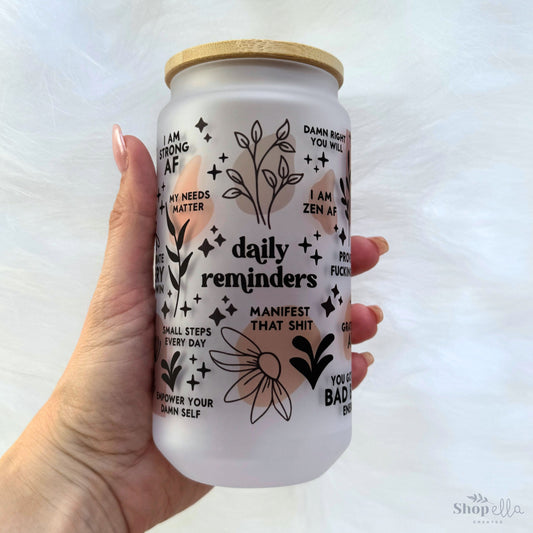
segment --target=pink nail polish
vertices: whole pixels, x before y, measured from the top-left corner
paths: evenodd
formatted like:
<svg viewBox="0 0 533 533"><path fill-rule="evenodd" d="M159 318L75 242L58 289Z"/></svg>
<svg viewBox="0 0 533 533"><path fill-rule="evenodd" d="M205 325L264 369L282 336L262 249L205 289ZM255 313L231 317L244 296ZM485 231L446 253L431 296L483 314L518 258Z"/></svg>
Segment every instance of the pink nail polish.
<svg viewBox="0 0 533 533"><path fill-rule="evenodd" d="M113 153L116 164L120 172L122 173L126 171L128 167L128 157L127 150L124 138L120 126L114 123L112 131L112 141Z"/></svg>

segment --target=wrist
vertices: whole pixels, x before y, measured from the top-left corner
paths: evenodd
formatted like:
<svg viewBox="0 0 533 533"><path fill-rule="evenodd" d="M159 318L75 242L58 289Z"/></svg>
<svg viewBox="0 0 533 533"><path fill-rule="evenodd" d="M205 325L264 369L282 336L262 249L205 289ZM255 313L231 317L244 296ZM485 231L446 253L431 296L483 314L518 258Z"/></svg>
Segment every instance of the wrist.
<svg viewBox="0 0 533 533"><path fill-rule="evenodd" d="M42 413L39 413L21 436L0 460L0 505L4 526L7 517L7 531L30 533L46 530L55 533L115 532L120 533L129 531L121 509L111 489L99 474L55 445L46 433L48 429L43 424Z"/></svg>

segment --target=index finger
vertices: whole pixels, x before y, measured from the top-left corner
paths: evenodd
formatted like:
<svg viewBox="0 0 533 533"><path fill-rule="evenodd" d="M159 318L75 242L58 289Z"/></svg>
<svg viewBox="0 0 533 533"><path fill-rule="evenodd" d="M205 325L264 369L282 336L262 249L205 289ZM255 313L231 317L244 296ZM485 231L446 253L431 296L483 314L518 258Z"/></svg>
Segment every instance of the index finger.
<svg viewBox="0 0 533 533"><path fill-rule="evenodd" d="M373 237L367 238L360 236L351 236L351 274L354 275L360 274L369 270L376 265L380 256L389 250L389 245L385 238L381 237Z"/></svg>

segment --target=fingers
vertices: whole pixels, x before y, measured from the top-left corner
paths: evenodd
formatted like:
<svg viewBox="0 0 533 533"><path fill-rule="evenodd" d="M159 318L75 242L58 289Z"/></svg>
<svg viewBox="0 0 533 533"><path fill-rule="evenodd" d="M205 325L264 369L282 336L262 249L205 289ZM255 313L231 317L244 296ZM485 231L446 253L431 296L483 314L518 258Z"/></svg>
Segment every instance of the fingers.
<svg viewBox="0 0 533 533"><path fill-rule="evenodd" d="M155 233L157 202L157 180L153 163L148 151L140 140L132 136L123 137L119 127L116 124L113 128L113 152L117 166L122 175L119 189L109 221L109 232L103 271L112 286L119 284L122 291L128 290L124 283L133 288L143 286L150 287L152 282L153 242Z"/></svg>
<svg viewBox="0 0 533 533"><path fill-rule="evenodd" d="M382 237L375 237L367 238L360 236L351 236L351 271L352 275L360 274L369 270L376 265L380 256L387 252L389 248L387 241Z"/></svg>
<svg viewBox="0 0 533 533"><path fill-rule="evenodd" d="M376 334L377 330L377 324L383 320L383 313L380 307L374 305L370 306L366 306L362 304L353 304L351 307L351 326L352 343L355 344L368 340Z"/></svg>
<svg viewBox="0 0 533 533"><path fill-rule="evenodd" d="M352 353L352 390L356 388L363 380L367 374L368 368L374 361L373 355L368 352L363 353Z"/></svg>

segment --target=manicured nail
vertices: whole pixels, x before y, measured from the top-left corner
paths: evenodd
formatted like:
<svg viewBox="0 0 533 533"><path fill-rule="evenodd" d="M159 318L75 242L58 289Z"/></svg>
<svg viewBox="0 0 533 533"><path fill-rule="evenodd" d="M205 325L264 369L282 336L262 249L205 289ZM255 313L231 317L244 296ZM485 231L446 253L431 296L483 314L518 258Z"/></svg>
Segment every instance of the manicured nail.
<svg viewBox="0 0 533 533"><path fill-rule="evenodd" d="M378 249L379 253L379 255L382 255L389 251L389 245L385 238L380 236L376 236L378 237L370 237L369 240L370 240L375 244Z"/></svg>
<svg viewBox="0 0 533 533"><path fill-rule="evenodd" d="M379 306L375 305L369 305L371 306L366 306L373 311L376 316L377 321L378 325L383 319L384 317L384 314L382 310Z"/></svg>
<svg viewBox="0 0 533 533"><path fill-rule="evenodd" d="M119 171L122 173L126 171L128 167L128 156L125 142L120 126L114 123L112 131L112 141L113 153L115 161Z"/></svg>
<svg viewBox="0 0 533 533"><path fill-rule="evenodd" d="M373 355L369 352L363 352L365 353L361 353L361 354L365 360L368 366L372 365L374 361L374 359Z"/></svg>

